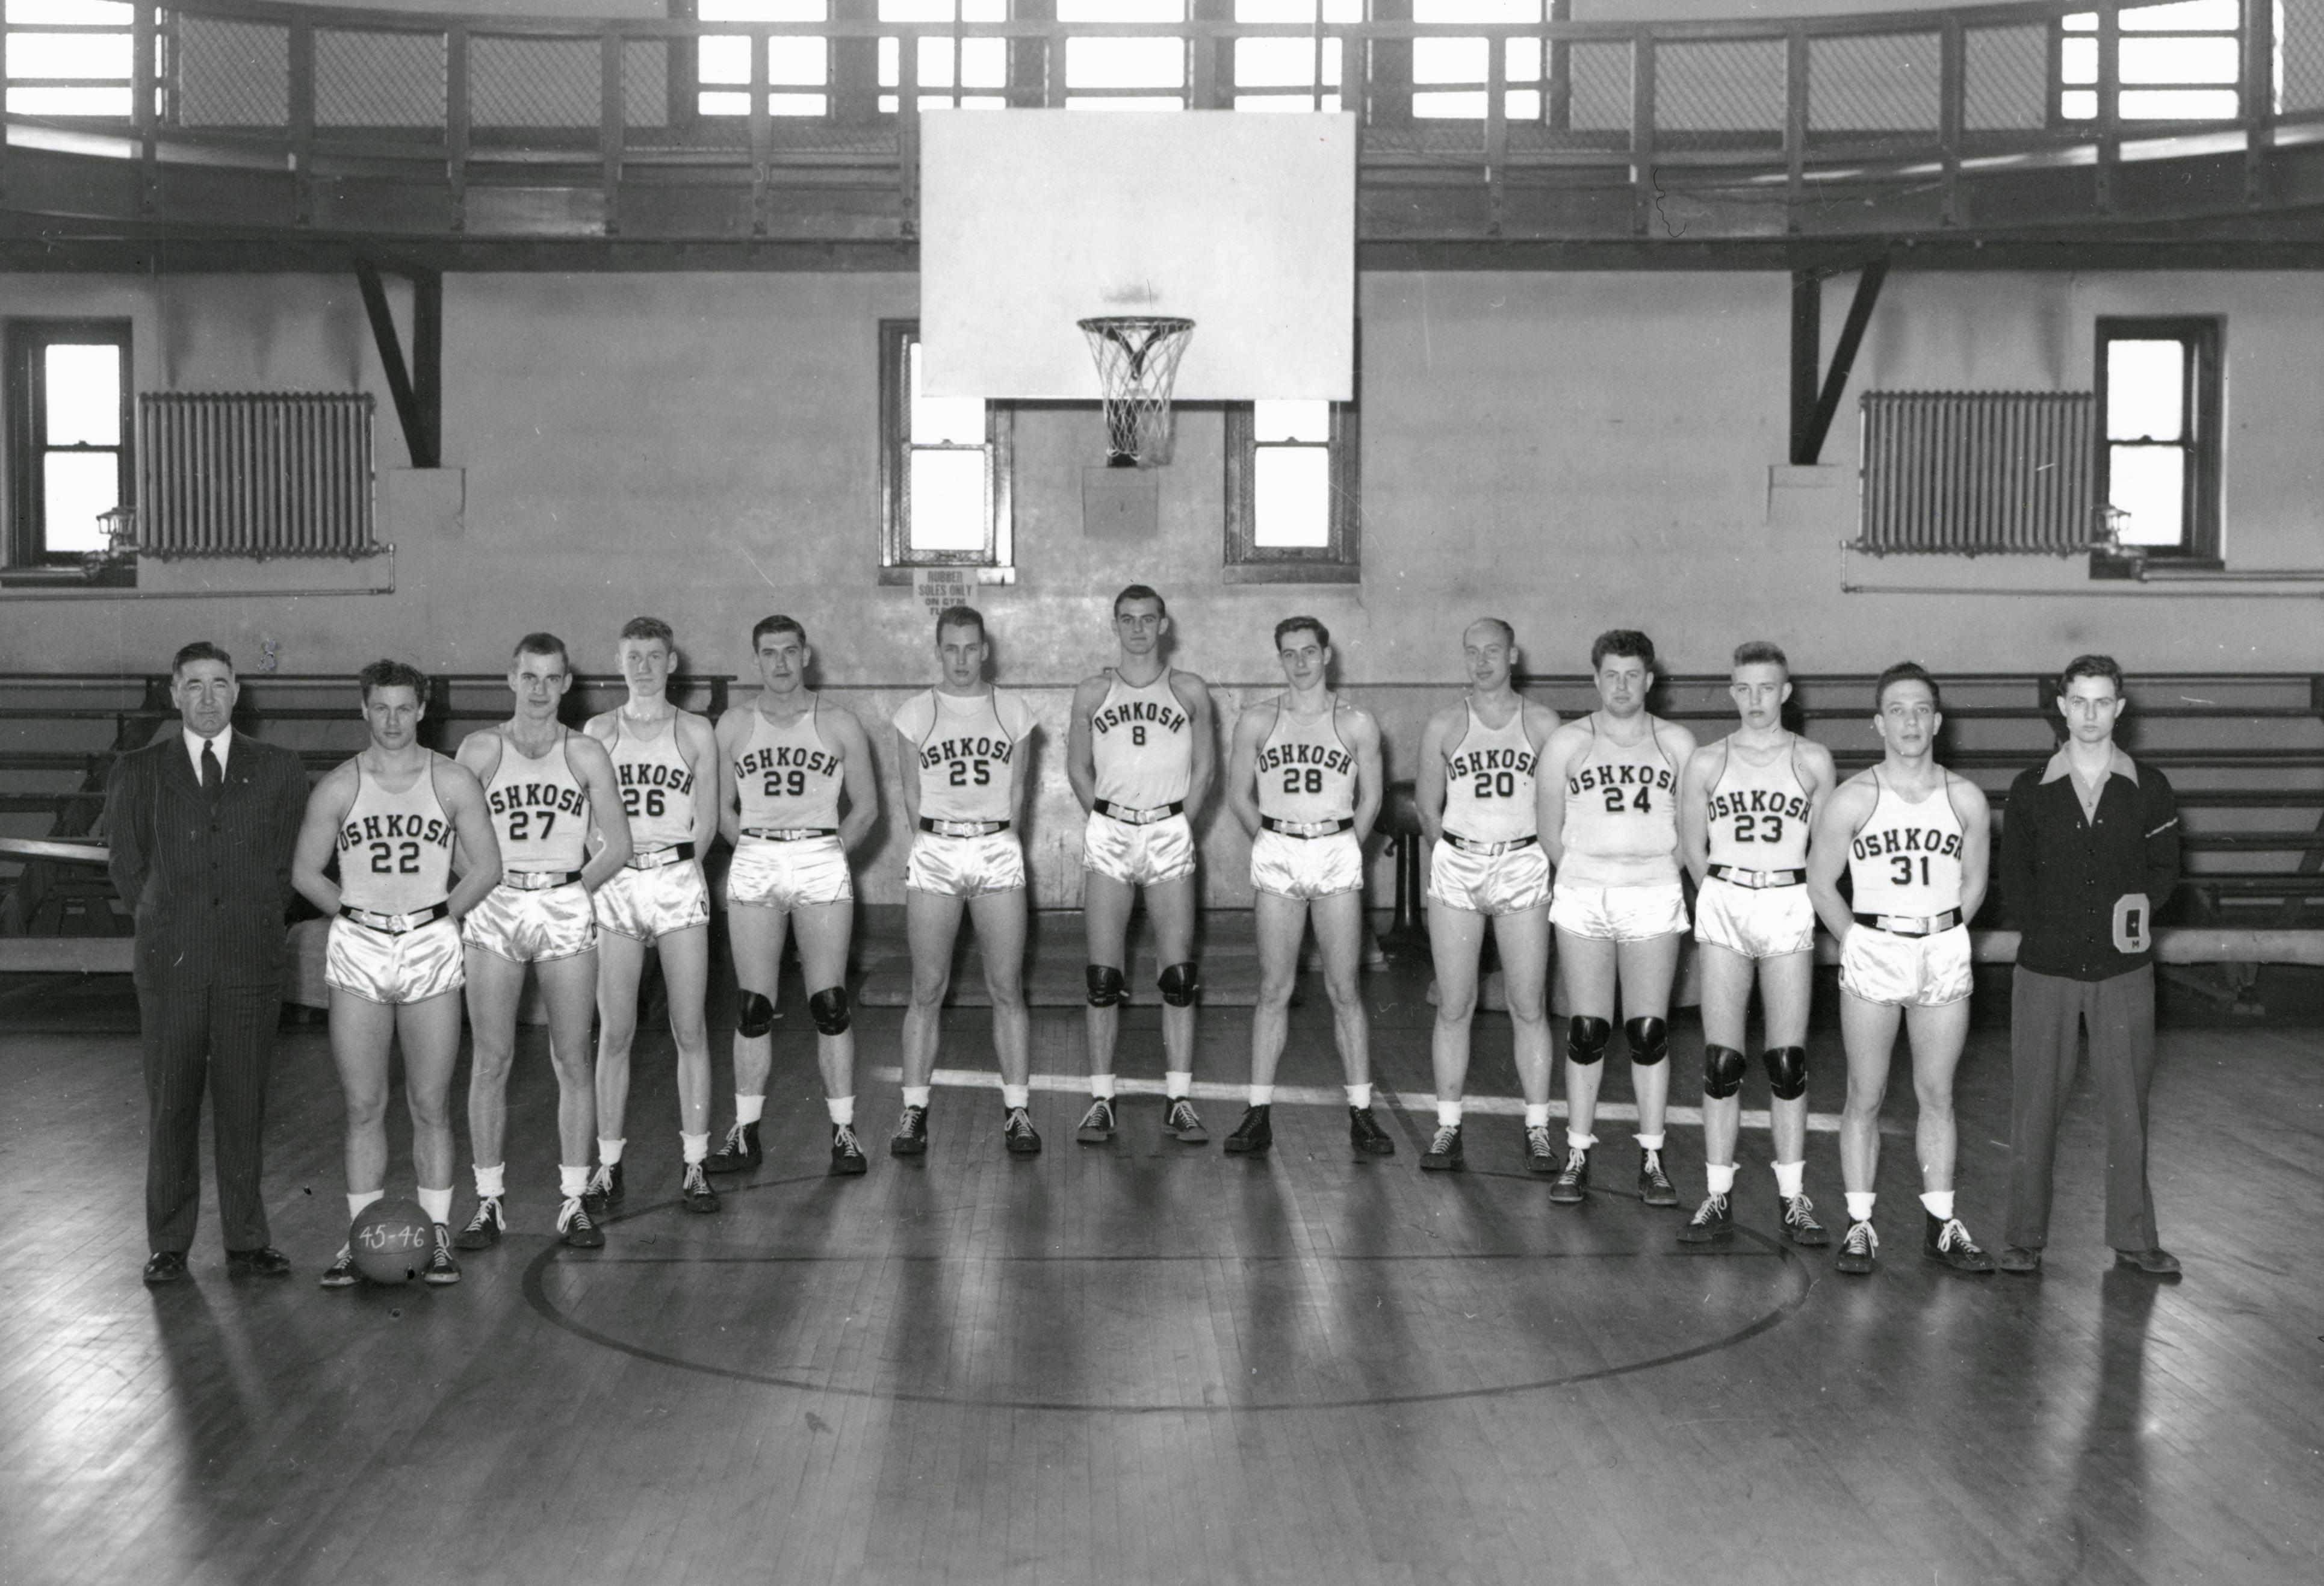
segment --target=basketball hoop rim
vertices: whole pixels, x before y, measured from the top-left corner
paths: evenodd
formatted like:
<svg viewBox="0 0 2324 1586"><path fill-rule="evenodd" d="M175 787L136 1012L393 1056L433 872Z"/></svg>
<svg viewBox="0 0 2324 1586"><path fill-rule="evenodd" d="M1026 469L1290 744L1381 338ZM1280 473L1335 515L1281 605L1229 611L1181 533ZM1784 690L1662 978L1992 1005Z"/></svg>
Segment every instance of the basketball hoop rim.
<svg viewBox="0 0 2324 1586"><path fill-rule="evenodd" d="M1077 321L1078 327L1087 334L1102 334L1107 331L1131 327L1147 328L1161 331L1192 330L1195 322L1190 318L1167 316L1125 315L1084 318Z"/></svg>

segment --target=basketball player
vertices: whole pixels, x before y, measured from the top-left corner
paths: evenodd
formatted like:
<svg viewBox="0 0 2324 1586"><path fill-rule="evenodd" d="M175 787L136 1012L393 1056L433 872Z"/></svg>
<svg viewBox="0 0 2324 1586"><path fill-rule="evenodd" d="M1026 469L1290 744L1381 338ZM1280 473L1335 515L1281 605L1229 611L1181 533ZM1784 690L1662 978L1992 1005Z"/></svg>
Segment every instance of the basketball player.
<svg viewBox="0 0 2324 1586"><path fill-rule="evenodd" d="M560 1207L556 1226L567 1245L601 1248L604 1236L585 1202L595 1121L595 1089L588 1047L597 978L596 932L592 894L627 863L632 847L609 757L597 741L561 724L558 710L572 681L567 648L556 635L535 632L518 642L508 680L516 703L512 719L470 733L456 753L484 789L503 868L500 881L464 919L467 1004L473 1047L469 1111L477 1208L454 1241L464 1250L489 1248L506 1231L503 1146L507 1083L513 1055L516 1017L528 964L534 969L549 1016L550 1055L558 1086Z"/></svg>
<svg viewBox="0 0 2324 1586"><path fill-rule="evenodd" d="M1915 662L1889 667L1876 683L1876 728L1883 742L1883 761L1839 786L1819 815L1808 861L1808 884L1815 909L1841 948L1842 1029L1849 1073L1840 1143L1849 1222L1835 1267L1858 1276L1875 1270L1878 1241L1872 1224L1879 1144L1878 1120L1900 1019L1909 1033L1918 1110L1916 1152L1923 1183L1924 1256L1960 1272L1990 1275L1997 1266L1955 1215L1952 1080L1968 1033L1972 956L1968 926L1987 890L1990 839L1987 801L1976 785L1936 764L1932 752L1942 719L1936 681ZM1840 898L1837 884L1843 863L1850 874L1853 904Z"/></svg>
<svg viewBox="0 0 2324 1586"><path fill-rule="evenodd" d="M852 710L822 706L819 693L805 687L813 655L803 624L779 613L764 618L752 631L752 650L762 685L754 703L727 709L717 726L718 816L735 853L728 872L728 922L740 996L733 1049L737 1118L706 1168L715 1175L747 1171L763 1160L759 1134L772 1059L771 1032L786 937L797 936L831 1127L830 1174L861 1176L869 1166L854 1131L854 1047L846 974L853 915L853 891L847 854L868 834L878 816L877 778L865 730Z"/></svg>
<svg viewBox="0 0 2324 1586"><path fill-rule="evenodd" d="M905 702L892 718L905 759L902 786L907 817L917 830L906 862L907 922L914 982L902 1030L903 1111L890 1149L899 1157L924 1155L931 1085L954 944L964 911L972 918L982 953L995 1051L1001 1070L1005 1149L1015 1157L1038 1154L1042 1143L1029 1119L1028 1025L1021 982L1027 923L1027 880L1020 841L1011 828L1020 816L1024 789L1024 743L1034 729L1032 712L1016 696L1001 694L983 678L991 650L980 612L954 605L938 613L936 636L942 681Z"/></svg>
<svg viewBox="0 0 2324 1586"><path fill-rule="evenodd" d="M1644 632L1613 629L1593 641L1591 661L1601 708L1559 728L1545 751L1543 835L1557 873L1549 914L1572 1007L1567 1045L1568 1155L1549 1192L1552 1202L1578 1204L1586 1194L1595 1110L1618 989L1638 1119L1639 1192L1647 1205L1675 1206L1679 1200L1661 1164L1668 1083L1666 1014L1687 917L1679 869L1676 817L1680 773L1697 746L1688 730L1649 715L1645 705L1655 675L1655 646Z"/></svg>
<svg viewBox="0 0 2324 1586"><path fill-rule="evenodd" d="M1695 938L1700 948L1705 1039L1703 1113L1708 1195L1678 1239L1687 1243L1726 1242L1733 1238L1731 1206L1749 1006L1755 983L1762 1000L1766 1037L1763 1056L1771 1089L1772 1131L1782 1232L1795 1244L1814 1247L1830 1241L1803 1188L1806 1111L1806 1038L1812 987L1815 914L1805 887L1805 866L1813 815L1833 787L1837 771L1827 750L1784 727L1781 710L1792 693L1786 657L1774 643L1753 640L1736 648L1729 688L1742 724L1726 738L1695 751L1682 779L1679 827L1683 859L1696 881Z"/></svg>
<svg viewBox="0 0 2324 1586"><path fill-rule="evenodd" d="M1432 1040L1438 1126L1420 1166L1430 1170L1462 1170L1462 1102L1482 941L1489 921L1502 964L1518 1075L1526 1100L1526 1165L1531 1171L1554 1174L1561 1164L1548 1129L1552 1045L1545 1006L1548 944L1549 862L1540 844L1539 766L1542 751L1560 724L1554 709L1521 699L1511 686L1518 655L1510 624L1490 616L1470 624L1461 639L1471 687L1462 702L1434 714L1425 730L1416 779L1416 806L1424 831L1434 844L1426 900L1437 989L1437 1006Z"/></svg>
<svg viewBox="0 0 2324 1586"><path fill-rule="evenodd" d="M469 770L418 742L427 681L407 663L382 659L362 669L358 679L369 742L360 753L324 776L308 802L292 861L292 883L329 919L325 976L329 990L331 1047L346 1102L345 1165L350 1223L384 1194L391 1048L401 1044L419 1199L436 1232L422 1277L429 1285L456 1284L460 1277L449 1234L455 1151L447 1102L461 1037L462 954L458 921L499 881L500 859L483 791ZM360 1280L350 1247L344 1245L320 1280L324 1288L351 1288ZM338 880L325 872L336 852ZM460 879L453 883L456 840Z"/></svg>
<svg viewBox="0 0 2324 1586"><path fill-rule="evenodd" d="M672 630L658 618L641 616L622 627L616 650L629 694L625 705L591 718L583 730L606 748L631 836L632 855L593 896L599 943L597 996L599 1024L595 1082L599 1157L585 1198L596 1219L620 1208L624 1198L622 1157L640 981L649 950L659 954L676 1051L684 1170L680 1198L690 1212L715 1213L720 1204L701 1167L708 1150L709 1062L705 1019L710 908L700 858L717 828L713 729L704 717L674 706L666 694L676 655Z"/></svg>
<svg viewBox="0 0 2324 1586"><path fill-rule="evenodd" d="M1170 624L1161 595L1135 583L1116 595L1112 620L1119 648L1116 666L1081 683L1073 700L1067 761L1068 779L1086 815L1083 856L1089 1010L1086 1018L1093 1102L1076 1133L1081 1143L1104 1143L1115 1134L1115 1054L1120 1007L1126 1003L1127 932L1131 910L1141 887L1157 942L1166 1068L1165 1130L1185 1144L1204 1144L1210 1138L1191 1102L1196 965L1192 957L1196 911L1196 849L1186 810L1200 807L1215 772L1208 690L1201 678L1169 667L1160 649Z"/></svg>
<svg viewBox="0 0 2324 1586"><path fill-rule="evenodd" d="M1295 615L1277 624L1274 641L1289 688L1244 712L1236 724L1226 792L1230 807L1252 837L1251 872L1261 982L1253 1023L1249 1109L1224 1146L1231 1153L1263 1153L1270 1148L1273 1081L1286 1037L1287 1011L1308 920L1314 922L1345 1083L1351 1147L1364 1155L1392 1156L1395 1143L1379 1126L1370 1108L1368 1014L1360 997L1359 973L1367 935L1362 913L1363 850L1382 802L1380 734L1373 716L1328 689L1332 652L1327 628L1315 618Z"/></svg>

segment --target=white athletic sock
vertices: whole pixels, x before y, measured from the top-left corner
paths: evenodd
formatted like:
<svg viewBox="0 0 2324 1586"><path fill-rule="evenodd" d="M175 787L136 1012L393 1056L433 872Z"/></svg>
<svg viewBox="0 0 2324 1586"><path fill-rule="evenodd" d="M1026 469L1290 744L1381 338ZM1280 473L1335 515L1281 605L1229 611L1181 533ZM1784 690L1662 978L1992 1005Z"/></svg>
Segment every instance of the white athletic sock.
<svg viewBox="0 0 2324 1586"><path fill-rule="evenodd" d="M1371 1104L1371 1085L1368 1083L1343 1086L1349 1107L1357 1110L1367 1110Z"/></svg>
<svg viewBox="0 0 2324 1586"><path fill-rule="evenodd" d="M745 1125L759 1122L762 1118L765 1101L764 1093L747 1095L737 1093L736 1101L736 1119L738 1123Z"/></svg>
<svg viewBox="0 0 2324 1586"><path fill-rule="evenodd" d="M1941 1221L1950 1221L1954 1215L1954 1192L1950 1190L1924 1192L1919 1198L1928 1213Z"/></svg>
<svg viewBox="0 0 2324 1586"><path fill-rule="evenodd" d="M1659 1133L1651 1135L1641 1133L1635 1136L1636 1142L1641 1149L1660 1152L1664 1148L1665 1135Z"/></svg>
<svg viewBox="0 0 2324 1586"><path fill-rule="evenodd" d="M1190 1097L1193 1080L1192 1071L1166 1071L1166 1098L1173 1100Z"/></svg>
<svg viewBox="0 0 2324 1586"><path fill-rule="evenodd" d="M1253 1083L1248 1086L1248 1104L1252 1107L1268 1106L1271 1104L1274 1085Z"/></svg>
<svg viewBox="0 0 2324 1586"><path fill-rule="evenodd" d="M1871 1220L1877 1195L1872 1192L1844 1192L1844 1199L1850 1222L1868 1222Z"/></svg>
<svg viewBox="0 0 2324 1586"><path fill-rule="evenodd" d="M1804 1160L1789 1163L1776 1163L1772 1166L1778 1184L1779 1195L1785 1199L1796 1198L1803 1193Z"/></svg>
<svg viewBox="0 0 2324 1586"><path fill-rule="evenodd" d="M904 1105L927 1110L930 1104L931 1087L927 1085L916 1086L907 1085L902 1087L902 1098Z"/></svg>
<svg viewBox="0 0 2324 1586"><path fill-rule="evenodd" d="M350 1224L367 1207L383 1198L384 1190L374 1190L369 1192L346 1194L346 1198Z"/></svg>
<svg viewBox="0 0 2324 1586"><path fill-rule="evenodd" d="M608 1139L601 1137L597 1140L600 1162L606 1166L617 1165L621 1160L625 1143L625 1139Z"/></svg>
<svg viewBox="0 0 2324 1586"><path fill-rule="evenodd" d="M1002 1083L1001 1088L1005 1109L1013 1110L1028 1107L1029 1102L1029 1085Z"/></svg>
<svg viewBox="0 0 2324 1586"><path fill-rule="evenodd" d="M710 1137L708 1133L691 1134L681 1131L683 1163L689 1166L705 1161L709 1154L709 1144Z"/></svg>
<svg viewBox="0 0 2324 1586"><path fill-rule="evenodd" d="M1457 1127L1462 1123L1462 1103L1460 1100L1438 1100L1435 1105L1439 1127Z"/></svg>
<svg viewBox="0 0 2324 1586"><path fill-rule="evenodd" d="M826 1099L826 1109L831 1122L835 1126L852 1126L854 1113L854 1098L850 1095L844 1097L834 1097Z"/></svg>
<svg viewBox="0 0 2324 1586"><path fill-rule="evenodd" d="M1094 1100L1112 1100L1116 1093L1116 1077L1113 1074L1092 1074L1090 1081L1091 1094Z"/></svg>
<svg viewBox="0 0 2324 1586"><path fill-rule="evenodd" d="M1525 1125L1526 1129L1547 1128L1551 1114L1550 1103L1526 1103L1525 1109Z"/></svg>
<svg viewBox="0 0 2324 1586"><path fill-rule="evenodd" d="M1567 1143L1571 1150L1586 1151L1594 1147L1597 1142L1595 1134L1577 1134L1569 1130L1566 1136Z"/></svg>
<svg viewBox="0 0 2324 1586"><path fill-rule="evenodd" d="M489 1166L475 1165L472 1167L475 1193L479 1199L504 1196L504 1163Z"/></svg>
<svg viewBox="0 0 2324 1586"><path fill-rule="evenodd" d="M449 1185L439 1189L419 1188L416 1196L431 1223L445 1224L449 1222L454 1192Z"/></svg>
<svg viewBox="0 0 2324 1586"><path fill-rule="evenodd" d="M1709 1191L1712 1195L1726 1196L1731 1192L1738 1172L1734 1164L1706 1164L1706 1175Z"/></svg>
<svg viewBox="0 0 2324 1586"><path fill-rule="evenodd" d="M559 1164L560 1192L566 1199L574 1199L582 1195L587 1185L590 1172L587 1165Z"/></svg>

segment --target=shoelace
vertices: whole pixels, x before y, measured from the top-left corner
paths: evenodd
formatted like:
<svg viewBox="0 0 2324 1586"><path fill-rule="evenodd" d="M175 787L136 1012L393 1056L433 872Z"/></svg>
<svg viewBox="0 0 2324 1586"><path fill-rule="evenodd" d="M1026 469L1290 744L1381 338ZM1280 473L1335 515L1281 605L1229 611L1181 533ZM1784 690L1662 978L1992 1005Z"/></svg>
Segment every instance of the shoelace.
<svg viewBox="0 0 2324 1586"><path fill-rule="evenodd" d="M917 1133L917 1126L925 1114L925 1109L908 1105L903 1109L898 1130L899 1135Z"/></svg>
<svg viewBox="0 0 2324 1586"><path fill-rule="evenodd" d="M1034 1132L1027 1108L1010 1109L1004 1126L1004 1133L1010 1135L1028 1135Z"/></svg>
<svg viewBox="0 0 2324 1586"><path fill-rule="evenodd" d="M1196 1120L1196 1116L1189 1100L1185 1098L1176 1098L1171 1101L1168 1109L1168 1123L1173 1128L1182 1127Z"/></svg>
<svg viewBox="0 0 2324 1586"><path fill-rule="evenodd" d="M1727 1213L1728 1197L1723 1194L1711 1194L1705 1199L1691 1221L1693 1224L1700 1225L1709 1224L1720 1219Z"/></svg>
<svg viewBox="0 0 2324 1586"><path fill-rule="evenodd" d="M611 1165L601 1163L595 1167L585 1189L585 1194L610 1194L613 1183L613 1168Z"/></svg>
<svg viewBox="0 0 2324 1586"><path fill-rule="evenodd" d="M738 1121L731 1126L724 1138L723 1149L724 1154L731 1156L742 1156L746 1151L745 1124Z"/></svg>
<svg viewBox="0 0 2324 1586"><path fill-rule="evenodd" d="M1529 1127L1525 1132L1529 1155L1554 1155L1554 1148L1548 1130L1545 1127Z"/></svg>
<svg viewBox="0 0 2324 1586"><path fill-rule="evenodd" d="M1804 1227L1814 1223L1812 1202L1804 1194L1785 1200L1784 1222L1794 1227Z"/></svg>
<svg viewBox="0 0 2324 1586"><path fill-rule="evenodd" d="M1940 1231L1938 1249L1959 1249L1965 1251L1981 1253L1960 1222L1957 1218L1946 1220Z"/></svg>
<svg viewBox="0 0 2324 1586"><path fill-rule="evenodd" d="M1573 1150L1569 1153L1563 1176L1579 1176L1587 1167L1587 1152L1582 1150Z"/></svg>
<svg viewBox="0 0 2324 1586"><path fill-rule="evenodd" d="M861 1154L856 1137L851 1125L835 1125L832 1148L843 1154Z"/></svg>
<svg viewBox="0 0 2324 1586"><path fill-rule="evenodd" d="M432 1247L428 1264L432 1268L443 1268L454 1265L454 1260L448 1240L438 1226L439 1230Z"/></svg>
<svg viewBox="0 0 2324 1586"><path fill-rule="evenodd" d="M1879 1242L1876 1231L1868 1221L1852 1223L1844 1240L1845 1247L1850 1253L1864 1254L1877 1250Z"/></svg>
<svg viewBox="0 0 2324 1586"><path fill-rule="evenodd" d="M682 1194L692 1194L707 1192L709 1187L706 1169L700 1162L687 1164L682 1187Z"/></svg>
<svg viewBox="0 0 2324 1586"><path fill-rule="evenodd" d="M586 1228L594 1224L579 1197L568 1197L562 1202L556 1226L560 1234L576 1224Z"/></svg>
<svg viewBox="0 0 2324 1586"><path fill-rule="evenodd" d="M495 1195L482 1198L467 1228L472 1231L478 1230L490 1224L497 1224L505 1230L505 1221L501 1197Z"/></svg>
<svg viewBox="0 0 2324 1586"><path fill-rule="evenodd" d="M1434 1133L1428 1149L1430 1155L1449 1154L1459 1137L1459 1130L1453 1126L1440 1126Z"/></svg>
<svg viewBox="0 0 2324 1586"><path fill-rule="evenodd" d="M1084 1126L1102 1122L1110 1124L1111 1120L1111 1102L1100 1098L1094 1101L1084 1118L1083 1122Z"/></svg>
<svg viewBox="0 0 2324 1586"><path fill-rule="evenodd" d="M1659 1185L1665 1185L1668 1182L1660 1163L1658 1151L1648 1149L1644 1154L1642 1172Z"/></svg>

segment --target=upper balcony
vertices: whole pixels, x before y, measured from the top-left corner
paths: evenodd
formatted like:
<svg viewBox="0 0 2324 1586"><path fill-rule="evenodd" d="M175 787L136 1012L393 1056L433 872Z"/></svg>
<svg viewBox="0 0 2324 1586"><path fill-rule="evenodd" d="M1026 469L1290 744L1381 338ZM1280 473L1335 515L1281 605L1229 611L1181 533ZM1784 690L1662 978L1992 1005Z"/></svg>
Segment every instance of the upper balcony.
<svg viewBox="0 0 2324 1586"><path fill-rule="evenodd" d="M2312 262L2324 190L2324 0L2063 0L1778 20L1572 22L1563 0L677 0L678 17L483 16L247 0L5 0L5 140L0 143L0 263L106 263L165 243L181 256L248 264L363 251L469 265L671 262L908 265L918 210L919 113L927 106L1351 110L1360 124L1360 242L1366 262L1811 263L1895 245L2002 261L2069 244L2158 249L2174 262Z"/></svg>

